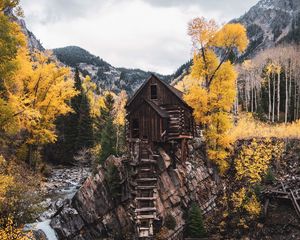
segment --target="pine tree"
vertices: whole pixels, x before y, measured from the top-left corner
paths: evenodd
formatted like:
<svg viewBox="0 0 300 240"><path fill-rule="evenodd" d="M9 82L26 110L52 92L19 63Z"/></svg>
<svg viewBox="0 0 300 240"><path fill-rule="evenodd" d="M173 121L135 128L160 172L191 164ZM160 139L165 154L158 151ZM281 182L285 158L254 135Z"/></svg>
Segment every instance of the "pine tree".
<svg viewBox="0 0 300 240"><path fill-rule="evenodd" d="M188 214L187 227L187 232L188 236L193 238L204 237L206 236L206 233L204 227L201 209L200 210L199 206L194 203L191 206L191 207Z"/></svg>
<svg viewBox="0 0 300 240"><path fill-rule="evenodd" d="M71 99L71 106L73 110L68 116L64 117L59 120L59 128L63 141L62 146L59 142L58 146L64 152L63 157L64 157L64 161L69 162L73 161L73 156L80 150L84 148L90 148L94 145L93 128L93 123L92 118L90 114L90 107L88 99L86 94L83 89L78 69L76 69L74 78L75 84L74 82L75 89L80 93Z"/></svg>
<svg viewBox="0 0 300 240"><path fill-rule="evenodd" d="M100 126L103 126L101 127L100 138L101 150L100 159L99 159L101 164L102 163L111 155L116 153L116 130L114 122L114 100L113 96L109 93L105 96L104 104L105 102L105 106L100 109L101 113Z"/></svg>
<svg viewBox="0 0 300 240"><path fill-rule="evenodd" d="M121 180L117 166L114 165L110 163L107 167L105 173L105 178L108 184L109 190L112 197L114 201L116 201L120 198L122 194L121 193L122 188L121 187Z"/></svg>
<svg viewBox="0 0 300 240"><path fill-rule="evenodd" d="M79 150L83 148L88 148L92 147L94 143L93 134L93 123L92 118L90 114L90 107L88 99L86 93L84 92L80 78L78 69L76 69L75 76L75 88L81 93L72 101L72 105L73 109L75 109L77 117L78 125L77 125L76 150Z"/></svg>

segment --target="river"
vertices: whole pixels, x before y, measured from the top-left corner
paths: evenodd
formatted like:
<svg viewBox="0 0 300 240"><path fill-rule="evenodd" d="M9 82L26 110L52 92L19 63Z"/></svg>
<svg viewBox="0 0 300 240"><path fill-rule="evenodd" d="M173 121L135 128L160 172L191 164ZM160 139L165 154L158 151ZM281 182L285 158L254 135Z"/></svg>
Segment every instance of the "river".
<svg viewBox="0 0 300 240"><path fill-rule="evenodd" d="M35 232L43 235L47 237L47 240L58 240L55 231L51 228L50 224L52 216L56 213L57 209L63 205L65 201L72 199L75 194L82 184L85 179L89 176L91 172L90 168L86 167L73 167L69 168L65 167L57 167L52 169L50 174L46 181L41 184L41 193L43 197L43 201L39 204L46 210L40 214L35 223L26 224L24 228L26 230L31 230Z"/></svg>

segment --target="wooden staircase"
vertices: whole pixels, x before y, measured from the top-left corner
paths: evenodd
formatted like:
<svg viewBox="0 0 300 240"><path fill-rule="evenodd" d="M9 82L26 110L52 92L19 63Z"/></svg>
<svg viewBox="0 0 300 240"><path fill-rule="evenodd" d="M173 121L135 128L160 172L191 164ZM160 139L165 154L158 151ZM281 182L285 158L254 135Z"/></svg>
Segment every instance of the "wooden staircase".
<svg viewBox="0 0 300 240"><path fill-rule="evenodd" d="M136 234L139 239L153 239L154 235L153 228L153 222L157 217L156 201L157 195L157 179L156 168L158 155L153 153L149 146L148 142L144 140L139 142L138 154L136 154L136 159L131 163L132 168L131 181L130 179L132 198L131 210L136 229Z"/></svg>

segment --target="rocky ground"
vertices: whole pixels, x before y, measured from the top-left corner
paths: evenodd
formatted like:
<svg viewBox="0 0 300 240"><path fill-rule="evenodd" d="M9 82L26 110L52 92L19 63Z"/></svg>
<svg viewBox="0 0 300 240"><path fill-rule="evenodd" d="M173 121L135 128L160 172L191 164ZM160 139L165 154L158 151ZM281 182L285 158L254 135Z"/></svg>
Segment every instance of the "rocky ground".
<svg viewBox="0 0 300 240"><path fill-rule="evenodd" d="M25 227L26 230L33 230L35 234L37 239L56 240L57 238L55 231L49 226L51 219L55 214L66 202L70 201L78 190L87 177L90 175L90 168L86 167L56 167L51 169L51 171L46 179L41 185L40 193L43 197L44 201L39 204L45 211L42 212L37 219L37 222L32 224L27 224Z"/></svg>

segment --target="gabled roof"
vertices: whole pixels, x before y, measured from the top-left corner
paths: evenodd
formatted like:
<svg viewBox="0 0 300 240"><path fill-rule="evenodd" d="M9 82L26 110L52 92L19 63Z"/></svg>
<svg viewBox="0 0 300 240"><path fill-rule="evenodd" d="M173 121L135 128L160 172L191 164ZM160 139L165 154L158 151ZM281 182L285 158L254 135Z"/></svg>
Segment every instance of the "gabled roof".
<svg viewBox="0 0 300 240"><path fill-rule="evenodd" d="M168 118L169 116L168 112L161 108L157 105L151 101L149 101L145 99L143 100L150 105L162 118Z"/></svg>
<svg viewBox="0 0 300 240"><path fill-rule="evenodd" d="M167 87L170 91L171 92L185 105L189 108L192 109L183 99L183 93L174 87L168 84L157 77L153 74L151 74L151 76L145 81L144 82L141 86L129 100L126 105L127 108L146 85L151 79L152 78L154 78L161 82L163 85Z"/></svg>
<svg viewBox="0 0 300 240"><path fill-rule="evenodd" d="M164 118L168 118L170 117L168 112L165 110L161 108L156 104L153 102L149 100L147 100L143 98L143 101L132 110L131 112L135 112L138 108L139 109L142 104L146 104L150 106L160 117Z"/></svg>

